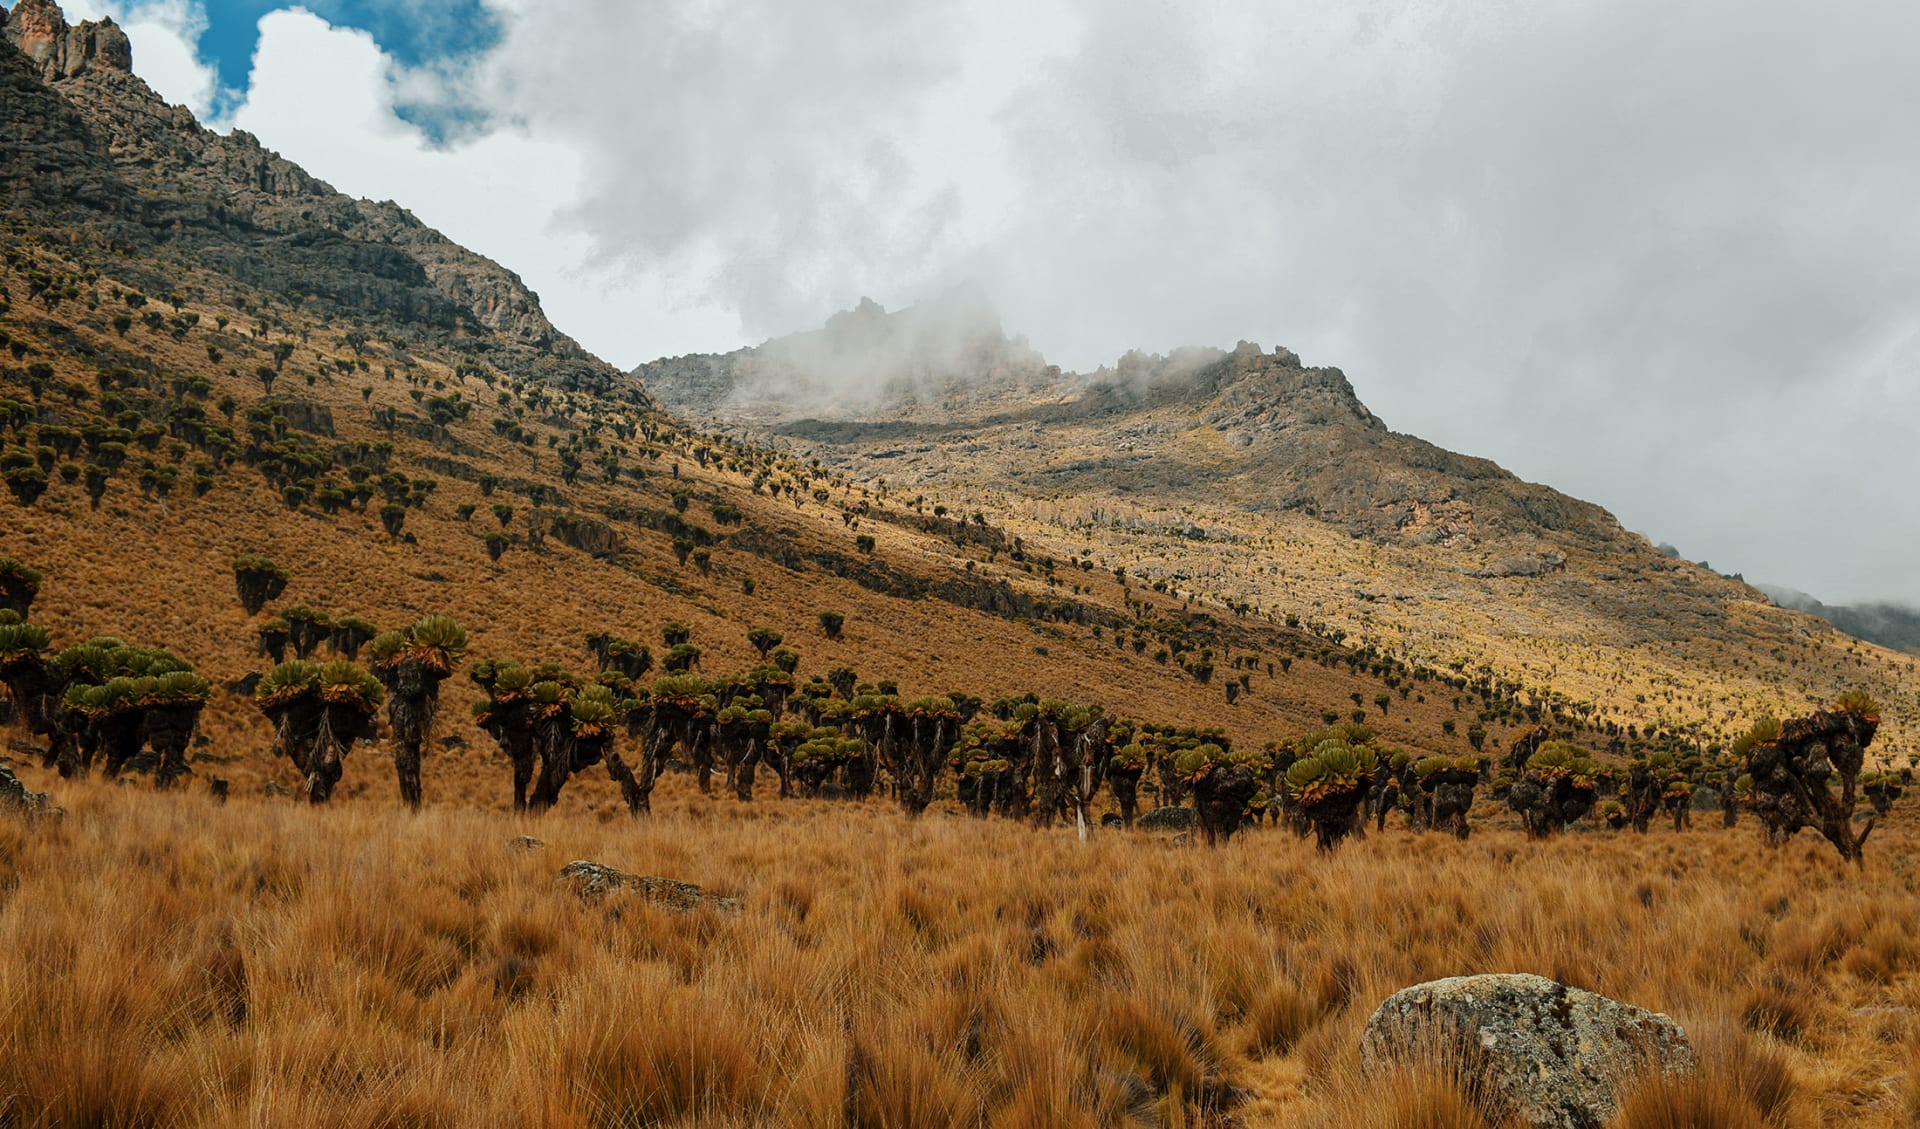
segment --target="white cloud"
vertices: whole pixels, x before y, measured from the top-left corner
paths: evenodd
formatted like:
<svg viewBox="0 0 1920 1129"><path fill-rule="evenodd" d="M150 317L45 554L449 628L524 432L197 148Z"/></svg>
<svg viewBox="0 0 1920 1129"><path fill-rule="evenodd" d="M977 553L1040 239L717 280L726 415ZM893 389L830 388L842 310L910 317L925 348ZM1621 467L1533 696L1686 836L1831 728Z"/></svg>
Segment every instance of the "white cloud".
<svg viewBox="0 0 1920 1129"><path fill-rule="evenodd" d="M653 356L642 344L667 326L704 325L715 340L738 338L739 320L722 307L692 308L676 294L670 280L597 262L591 235L559 226L555 217L576 206L586 163L578 147L564 138L540 138L510 122L440 148L395 112L400 92L421 89L422 75L401 72L366 32L335 27L297 8L264 16L246 99L231 121L343 191L366 198L396 200L444 234L518 272L536 292L561 328L617 361L633 364Z"/></svg>

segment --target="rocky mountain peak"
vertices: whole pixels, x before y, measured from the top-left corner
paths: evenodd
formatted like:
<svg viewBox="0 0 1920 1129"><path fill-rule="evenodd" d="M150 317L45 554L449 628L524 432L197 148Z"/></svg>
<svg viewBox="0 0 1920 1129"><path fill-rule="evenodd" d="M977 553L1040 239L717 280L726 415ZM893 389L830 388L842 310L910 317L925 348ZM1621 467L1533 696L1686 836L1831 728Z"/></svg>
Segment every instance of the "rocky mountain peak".
<svg viewBox="0 0 1920 1129"><path fill-rule="evenodd" d="M127 35L110 17L69 26L56 0L18 0L10 12L0 16L6 40L37 65L46 81L57 81L100 69L132 74L132 50Z"/></svg>

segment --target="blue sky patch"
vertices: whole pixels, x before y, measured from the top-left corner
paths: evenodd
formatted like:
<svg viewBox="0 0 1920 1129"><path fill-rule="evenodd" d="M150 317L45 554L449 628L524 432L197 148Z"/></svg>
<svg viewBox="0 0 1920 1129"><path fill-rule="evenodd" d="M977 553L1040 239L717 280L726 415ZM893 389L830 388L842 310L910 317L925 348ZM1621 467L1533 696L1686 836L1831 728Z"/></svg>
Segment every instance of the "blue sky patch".
<svg viewBox="0 0 1920 1129"><path fill-rule="evenodd" d="M270 12L302 6L333 25L365 31L402 66L413 67L485 52L497 44L502 32L498 21L480 0L307 0L297 5L281 0L205 0L208 27L197 45L202 59L216 67L222 100L232 91L244 95L258 38L258 21ZM400 108L401 115L437 137L459 122L446 108Z"/></svg>

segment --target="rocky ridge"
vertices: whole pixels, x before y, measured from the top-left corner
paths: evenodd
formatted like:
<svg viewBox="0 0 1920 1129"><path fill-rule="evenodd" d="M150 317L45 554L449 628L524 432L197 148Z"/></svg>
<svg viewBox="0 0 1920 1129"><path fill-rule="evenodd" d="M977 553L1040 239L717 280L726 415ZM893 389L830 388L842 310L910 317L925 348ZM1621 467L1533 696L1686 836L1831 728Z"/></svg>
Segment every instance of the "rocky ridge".
<svg viewBox="0 0 1920 1129"><path fill-rule="evenodd" d="M1774 712L1844 692L1862 673L1809 676L1803 655L1848 648L1822 620L1777 606L1742 580L1666 557L1600 507L1515 476L1492 461L1456 453L1393 429L1362 401L1340 368L1308 364L1291 350L1241 342L1231 349L1188 348L1165 356L1134 352L1092 373L978 374L893 395L849 400L824 413L754 391L747 350L701 361L735 382L696 400L660 375L664 361L635 370L667 407L701 426L775 446L855 482L880 482L935 513L990 514L1020 545L1199 604L1301 624L1421 663L1490 670L1530 686L1550 685L1618 713L1621 726L1662 727L1703 701L1723 700L1699 738L1731 740L1729 717Z"/></svg>
<svg viewBox="0 0 1920 1129"><path fill-rule="evenodd" d="M6 40L40 67L45 81L76 77L91 70L102 69L128 73L132 71L131 45L125 33L108 17L98 21L84 21L76 26L68 26L59 6L51 0L19 0L10 13L0 12Z"/></svg>
<svg viewBox="0 0 1920 1129"><path fill-rule="evenodd" d="M396 204L349 198L238 130L224 136L202 127L186 107L170 106L133 72L126 34L108 20L69 26L54 0L20 0L6 19L4 36L17 49L0 60L0 123L15 140L0 163L0 200L52 211L76 238L181 254L241 285L286 294L356 314L379 316L428 330L479 352L501 351L497 367L605 388L619 381L617 371L589 354L549 322L536 297L516 274L459 246Z"/></svg>
<svg viewBox="0 0 1920 1129"><path fill-rule="evenodd" d="M657 361L634 370L666 407L694 419L735 425L820 448L821 454L881 475L914 465L913 455L992 443L1018 452L1018 484L1029 493L1109 491L1179 503L1199 493L1249 512L1296 512L1339 524L1357 536L1398 545L1474 549L1486 542L1527 541L1487 567L1497 575L1538 575L1565 561L1535 539L1611 543L1625 537L1614 517L1601 508L1514 477L1491 461L1460 455L1392 430L1362 402L1340 368L1308 366L1293 351L1241 342L1232 350L1184 349L1167 356L1129 352L1115 366L1084 374L1063 373L1033 353L1014 365L963 367L970 355L1005 357L1014 344L999 334L997 317L978 318L993 334L975 334L976 351L898 350L903 333L851 336L842 324L882 320L871 303L838 316L826 329L733 353ZM863 392L833 401L796 395L766 359L807 353L821 336L840 342L836 350L817 350L863 376L843 382ZM832 372L821 372L813 384L832 388Z"/></svg>

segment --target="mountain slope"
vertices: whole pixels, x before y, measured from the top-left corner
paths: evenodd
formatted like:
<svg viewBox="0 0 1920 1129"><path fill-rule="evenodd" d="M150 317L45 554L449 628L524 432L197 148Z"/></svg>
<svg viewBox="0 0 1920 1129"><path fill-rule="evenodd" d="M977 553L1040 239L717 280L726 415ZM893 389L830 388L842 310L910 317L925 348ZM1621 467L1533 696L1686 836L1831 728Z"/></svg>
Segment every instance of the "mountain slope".
<svg viewBox="0 0 1920 1129"><path fill-rule="evenodd" d="M46 573L32 616L64 646L98 633L174 649L217 683L196 770L248 789L293 771L268 754L272 734L246 694L248 676L266 667L257 632L268 617L297 603L391 627L434 611L455 615L473 632L472 657L554 661L590 674L586 635L606 631L660 648L663 625L686 624L710 674L738 672L757 661L746 631L769 625L799 653L802 680L845 665L912 694L956 690L988 698L1036 691L1170 724L1217 727L1255 747L1392 692L1390 707L1368 706L1384 738L1420 750L1464 751L1476 712L1487 708L1492 741L1527 718L1504 688L1449 672L1450 688L1301 628L1200 608L1013 541L997 523L930 515L876 482L837 478L772 452L701 435L654 411L642 388L551 330L535 299L503 269L452 245L390 206L346 199L243 137L219 138L155 97L124 65L109 23L67 28L49 4L24 0L7 19L10 36L25 10L52 39L95 44L87 70L0 49L0 335L0 456L21 490L0 502L7 555ZM428 801L505 805L508 768L461 708L475 693L460 679L448 686L440 731L455 743L427 764ZM292 574L284 597L256 617L234 599L233 558L263 553ZM392 776L364 749L349 764L341 796L393 797ZM563 805L611 812L619 803L610 782L590 774L563 795ZM829 634L820 612L843 612L845 628Z"/></svg>
<svg viewBox="0 0 1920 1129"><path fill-rule="evenodd" d="M0 111L11 158L0 173L0 196L34 208L36 221L60 227L69 240L98 240L131 252L125 267L130 281L164 293L168 263L187 260L237 286L295 298L316 311L402 322L440 344L484 354L506 372L562 379L570 386L612 387L616 373L553 327L518 276L460 247L391 202L375 203L346 197L261 145L244 130L221 136L200 126L184 107L170 107L131 71L131 52L123 33L108 20L69 28L52 0L21 0L7 17L3 35L27 57L7 69L7 98Z"/></svg>
<svg viewBox="0 0 1920 1129"><path fill-rule="evenodd" d="M1684 724L1725 740L1753 713L1796 707L1862 679L1910 703L1899 681L1911 662L1835 635L1823 621L1778 607L1752 587L1662 555L1599 507L1519 479L1490 461L1459 455L1390 429L1360 401L1340 369L1308 367L1289 351L1242 343L1231 351L1190 349L1165 357L1131 353L1112 369L1033 380L990 373L912 388L910 369L896 370L891 383L911 390L819 417L759 391L741 354L673 361L721 376L701 400L714 423L855 476L882 480L952 509L997 514L1030 543L1132 574L1205 603L1323 625L1415 665L1494 670L1524 686L1551 687L1640 727ZM671 410L693 410L655 364L635 370Z"/></svg>
<svg viewBox="0 0 1920 1129"><path fill-rule="evenodd" d="M1920 611L1896 604L1829 605L1806 593L1778 586L1761 584L1756 586L1781 606L1808 613L1831 623L1836 629L1861 640L1908 654L1920 654Z"/></svg>

